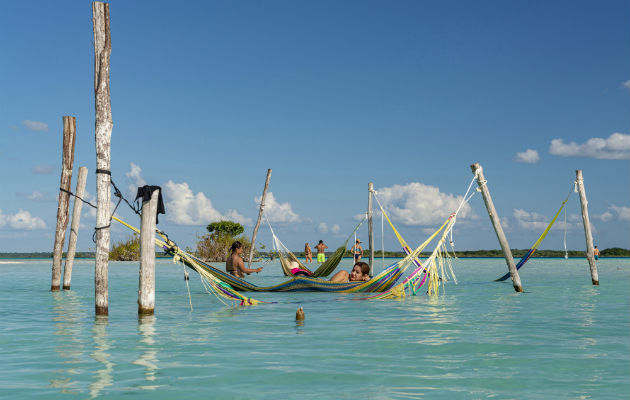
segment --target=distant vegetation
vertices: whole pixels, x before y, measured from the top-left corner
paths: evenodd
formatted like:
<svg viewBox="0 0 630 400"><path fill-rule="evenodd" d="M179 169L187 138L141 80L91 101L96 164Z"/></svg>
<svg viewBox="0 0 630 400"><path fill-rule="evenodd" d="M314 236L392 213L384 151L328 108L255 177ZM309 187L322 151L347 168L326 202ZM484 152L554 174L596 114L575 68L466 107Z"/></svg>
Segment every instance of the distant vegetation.
<svg viewBox="0 0 630 400"><path fill-rule="evenodd" d="M605 249L600 252L600 256L603 257L629 257L630 255L630 250L625 249L616 247L615 248L611 248Z"/></svg>
<svg viewBox="0 0 630 400"><path fill-rule="evenodd" d="M140 256L140 237L138 234L134 234L133 236L124 241L114 243L113 247L109 253L109 260L114 261L134 261L139 260Z"/></svg>
<svg viewBox="0 0 630 400"><path fill-rule="evenodd" d="M196 247L196 255L204 260L222 262L226 261L229 254L232 243L237 240L243 245L243 257L247 259L251 247L251 243L248 237L242 235L244 229L242 225L236 222L224 220L209 224L206 229L210 233L198 237L198 241ZM258 255L255 250L254 259Z"/></svg>

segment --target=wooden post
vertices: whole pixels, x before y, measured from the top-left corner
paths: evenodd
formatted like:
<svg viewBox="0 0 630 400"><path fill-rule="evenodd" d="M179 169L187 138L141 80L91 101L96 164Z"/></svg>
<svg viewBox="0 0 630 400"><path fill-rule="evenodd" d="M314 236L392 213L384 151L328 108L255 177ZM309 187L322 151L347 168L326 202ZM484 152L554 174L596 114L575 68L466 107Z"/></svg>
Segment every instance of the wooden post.
<svg viewBox="0 0 630 400"><path fill-rule="evenodd" d="M95 93L95 137L97 166L96 175L97 198L96 235L95 268L95 315L108 315L108 263L110 240L110 209L111 193L110 182L111 178L110 165L111 158L110 151L111 134L113 127L109 84L111 43L109 4L101 2L93 2L93 19L95 62L94 87Z"/></svg>
<svg viewBox="0 0 630 400"><path fill-rule="evenodd" d="M470 166L477 179L478 185L482 193L485 204L494 229L503 251L510 275L512 279L513 286L516 292L523 292L521 281L514 261L510 247L501 225L500 220L495 208L491 197L483 174L483 170L480 164L476 163Z"/></svg>
<svg viewBox="0 0 630 400"><path fill-rule="evenodd" d="M154 190L149 201L143 201L142 205L140 243L140 265L139 280L138 303L138 315L150 315L154 314L155 300L155 234L157 209L159 190Z"/></svg>
<svg viewBox="0 0 630 400"><path fill-rule="evenodd" d="M83 203L80 199L84 196L87 174L88 171L86 167L80 167L78 172L73 211L68 248L66 257L64 270L63 289L70 290L73 263L75 254L82 207Z"/></svg>
<svg viewBox="0 0 630 400"><path fill-rule="evenodd" d="M265 199L269 184L271 175L272 169L268 169L266 179L262 196L259 208L259 212L258 217L253 233L251 242L251 246L249 254L248 263L248 267L251 266L253 256L255 247L255 243L258 229L260 225L265 203Z"/></svg>
<svg viewBox="0 0 630 400"><path fill-rule="evenodd" d="M588 206L583 179L582 170L576 170L576 181L580 198L581 209L584 228L586 243L586 252L587 258L590 268L592 283L594 285L599 285L597 266L594 259L594 250L592 234L587 206Z"/></svg>
<svg viewBox="0 0 630 400"><path fill-rule="evenodd" d="M61 262L68 222L69 202L73 164L76 130L76 121L75 117L67 116L63 116L63 138L62 161L62 167L60 189L58 200L57 220L55 238L53 250L52 278L51 287L51 291L59 291L61 280Z"/></svg>
<svg viewBox="0 0 630 400"><path fill-rule="evenodd" d="M370 252L369 258L370 272L370 277L374 276L373 272L374 258L374 248L373 225L372 198L373 194L373 183L369 181L368 188L368 209L367 213L368 219L368 236L369 236L368 240Z"/></svg>

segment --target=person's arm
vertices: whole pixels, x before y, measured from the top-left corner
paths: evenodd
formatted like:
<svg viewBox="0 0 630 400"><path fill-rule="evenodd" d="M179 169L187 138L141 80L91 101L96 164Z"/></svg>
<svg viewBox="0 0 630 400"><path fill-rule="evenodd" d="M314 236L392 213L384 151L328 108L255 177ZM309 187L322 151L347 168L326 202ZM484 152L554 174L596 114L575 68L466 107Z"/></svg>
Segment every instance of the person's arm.
<svg viewBox="0 0 630 400"><path fill-rule="evenodd" d="M323 246L325 250L326 248L327 250L328 246L324 244Z"/></svg>
<svg viewBox="0 0 630 400"><path fill-rule="evenodd" d="M250 269L246 267L245 266L243 260L238 257L239 259L237 262L237 268L243 273L250 274L254 272L258 273L258 272L262 271L263 267L260 267L256 269Z"/></svg>

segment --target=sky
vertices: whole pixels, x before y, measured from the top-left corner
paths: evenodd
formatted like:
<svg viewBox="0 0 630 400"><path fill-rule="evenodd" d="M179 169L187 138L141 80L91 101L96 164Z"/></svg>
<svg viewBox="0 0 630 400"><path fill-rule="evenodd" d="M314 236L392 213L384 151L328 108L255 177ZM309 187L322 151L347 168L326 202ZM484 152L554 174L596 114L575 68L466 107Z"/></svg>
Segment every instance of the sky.
<svg viewBox="0 0 630 400"><path fill-rule="evenodd" d="M419 244L458 208L473 176L469 165L480 162L511 248L530 248L572 188L577 168L583 171L594 240L600 249L630 246L630 123L630 4L626 1L282 1L110 1L112 46L110 86L113 121L111 178L131 201L139 184L161 185L167 210L158 226L182 247L193 247L209 222L227 218L242 223L248 236L252 233L268 167L273 170L264 211L277 236L290 249L299 251L321 239L332 249L342 244L367 210L369 181L374 183L377 198L410 245ZM61 171L62 116L76 116L77 132L72 189L80 166L89 168L86 198L95 203L94 62L91 1L4 1L0 21L0 132L4 145L0 147L0 252L52 251ZM457 250L496 249L500 248L479 192L460 210L452 239ZM568 249L586 249L578 195L571 194L566 209L540 248L563 249L565 234ZM375 249L401 250L391 230L384 225L375 202ZM94 210L84 206L77 250L93 251ZM273 240L265 221L256 240L270 248ZM123 203L116 213L137 226L139 219ZM131 232L113 223L112 241L125 240ZM367 226L364 222L357 234L367 248Z"/></svg>

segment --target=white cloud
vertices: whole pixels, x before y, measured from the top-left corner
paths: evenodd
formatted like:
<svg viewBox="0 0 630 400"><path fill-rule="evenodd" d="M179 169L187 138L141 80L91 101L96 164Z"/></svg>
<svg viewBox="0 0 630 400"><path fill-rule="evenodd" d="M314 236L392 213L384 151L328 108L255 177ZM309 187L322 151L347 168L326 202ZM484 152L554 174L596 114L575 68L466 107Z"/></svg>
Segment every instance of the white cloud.
<svg viewBox="0 0 630 400"><path fill-rule="evenodd" d="M0 227L8 226L12 229L19 230L28 230L45 229L46 225L43 219L31 215L30 212L20 209L17 213L12 215L8 214L3 214L2 210L0 210Z"/></svg>
<svg viewBox="0 0 630 400"><path fill-rule="evenodd" d="M613 214L609 211L605 211L604 213L596 215L593 216L594 219L598 219L602 221L603 222L607 222L613 219Z"/></svg>
<svg viewBox="0 0 630 400"><path fill-rule="evenodd" d="M210 199L202 192L194 194L187 183L176 183L170 180L162 186L164 192L166 213L166 219L171 222L178 225L204 225L213 222L228 219L238 222L244 225L252 225L252 220L243 216L234 210L230 210L224 215L214 208Z"/></svg>
<svg viewBox="0 0 630 400"><path fill-rule="evenodd" d="M540 159L539 155L537 151L532 149L528 149L524 152L517 152L516 156L515 157L515 161L525 163L537 163Z"/></svg>
<svg viewBox="0 0 630 400"><path fill-rule="evenodd" d="M52 165L46 164L41 164L32 168L32 172L39 175L50 174L52 173L54 169Z"/></svg>
<svg viewBox="0 0 630 400"><path fill-rule="evenodd" d="M131 197L135 198L137 192L137 188L146 185L146 182L141 175L142 170L139 166L132 162L130 164L130 171L125 174L128 180L128 189Z"/></svg>
<svg viewBox="0 0 630 400"><path fill-rule="evenodd" d="M292 206L289 202L281 203L276 200L272 192L268 192L265 201L264 213L270 222L283 223L300 222L301 220L300 216L292 210ZM255 203L260 205L261 196L253 198Z"/></svg>
<svg viewBox="0 0 630 400"><path fill-rule="evenodd" d="M317 228L317 231L322 234L327 234L329 230L327 224L323 222L320 222Z"/></svg>
<svg viewBox="0 0 630 400"><path fill-rule="evenodd" d="M550 146L550 154L565 157L582 157L600 159L626 159L630 158L630 135L621 133L613 133L607 139L601 138L592 138L582 145L575 142L564 143L563 139L553 139Z"/></svg>
<svg viewBox="0 0 630 400"><path fill-rule="evenodd" d="M34 131L48 131L49 129L47 124L42 122L35 121L29 120L25 120L21 122L23 123L23 125L28 129Z"/></svg>
<svg viewBox="0 0 630 400"><path fill-rule="evenodd" d="M513 214L518 226L524 229L536 231L542 233L551 221L551 219L535 212L531 212L521 209L514 209ZM576 219L577 215L573 214L566 224L566 230L572 230L579 226ZM565 222L558 217L553 226L552 229L565 229ZM571 221L576 221L575 223Z"/></svg>
<svg viewBox="0 0 630 400"><path fill-rule="evenodd" d="M630 89L630 80L624 82L622 82L622 86L628 89Z"/></svg>
<svg viewBox="0 0 630 400"><path fill-rule="evenodd" d="M621 206L611 205L609 208L617 213L617 217L619 220L626 221L630 221L630 208Z"/></svg>
<svg viewBox="0 0 630 400"><path fill-rule="evenodd" d="M535 212L529 212L522 209L514 209L513 212L514 217L517 221L518 226L525 229L539 231L543 231L547 226L550 220L545 220L544 216Z"/></svg>
<svg viewBox="0 0 630 400"><path fill-rule="evenodd" d="M378 190L378 198L388 214L392 219L405 225L432 225L443 222L450 214L457 210L464 196L457 196L440 192L439 188L416 182L405 185L395 185L391 187ZM469 204L464 204L457 217L464 218L468 216L472 216L472 211Z"/></svg>
<svg viewBox="0 0 630 400"><path fill-rule="evenodd" d="M331 232L334 234L338 234L340 231L340 226L338 224L334 224L331 228Z"/></svg>
<svg viewBox="0 0 630 400"><path fill-rule="evenodd" d="M22 198L29 201L40 202L46 202L55 201L50 196L38 191L33 191L32 193L28 193L18 192L17 195Z"/></svg>

